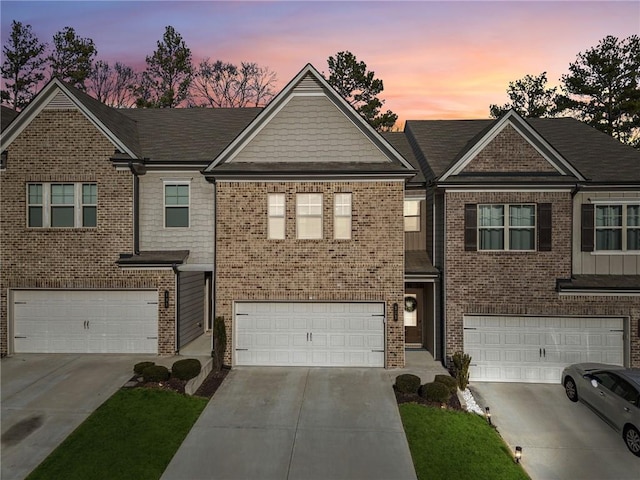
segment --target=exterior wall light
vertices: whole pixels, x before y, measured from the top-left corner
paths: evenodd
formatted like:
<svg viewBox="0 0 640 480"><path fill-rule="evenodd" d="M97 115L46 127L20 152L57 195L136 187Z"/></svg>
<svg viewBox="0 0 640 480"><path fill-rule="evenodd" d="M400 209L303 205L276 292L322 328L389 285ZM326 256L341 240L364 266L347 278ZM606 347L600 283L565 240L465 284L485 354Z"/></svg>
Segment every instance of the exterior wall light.
<svg viewBox="0 0 640 480"><path fill-rule="evenodd" d="M487 406L485 409L485 414L487 421L489 425L492 425L491 415L490 411L490 407Z"/></svg>
<svg viewBox="0 0 640 480"><path fill-rule="evenodd" d="M520 446L516 446L515 449L515 459L516 463L520 463L520 461L522 457L522 447Z"/></svg>

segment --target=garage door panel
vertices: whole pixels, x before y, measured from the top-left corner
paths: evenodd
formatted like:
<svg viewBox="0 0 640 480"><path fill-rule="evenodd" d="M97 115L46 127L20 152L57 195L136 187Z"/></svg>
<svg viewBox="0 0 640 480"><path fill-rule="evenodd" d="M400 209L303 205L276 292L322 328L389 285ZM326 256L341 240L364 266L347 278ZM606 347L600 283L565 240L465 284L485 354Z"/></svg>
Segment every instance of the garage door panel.
<svg viewBox="0 0 640 480"><path fill-rule="evenodd" d="M474 315L464 317L464 339L465 350L472 358L471 381L512 381L558 383L564 367L572 363L591 362L607 363L623 365L624 359L624 342L623 338L624 318L560 317L519 317Z"/></svg>
<svg viewBox="0 0 640 480"><path fill-rule="evenodd" d="M236 304L236 365L331 366L384 366L384 317L378 315L384 314L384 304L352 303L323 303L301 302L297 303L240 302ZM258 344L255 335L258 331L265 334L265 341ZM275 323L269 319L274 317L274 311L278 312L277 316L279 320ZM289 339L286 346L283 338ZM274 337L274 331L277 332L278 338ZM381 352L371 352L371 350L381 350Z"/></svg>

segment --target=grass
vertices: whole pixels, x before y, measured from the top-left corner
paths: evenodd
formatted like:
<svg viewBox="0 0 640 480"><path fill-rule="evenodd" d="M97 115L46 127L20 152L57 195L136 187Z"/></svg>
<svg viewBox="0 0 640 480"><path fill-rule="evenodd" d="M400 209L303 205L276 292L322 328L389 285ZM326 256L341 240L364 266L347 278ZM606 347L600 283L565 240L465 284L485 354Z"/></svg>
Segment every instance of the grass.
<svg viewBox="0 0 640 480"><path fill-rule="evenodd" d="M136 388L119 390L89 417L52 453L29 475L28 480L60 478L66 480L133 479L139 480L160 478L171 459L208 402L206 398L186 396L170 391Z"/></svg>
<svg viewBox="0 0 640 480"><path fill-rule="evenodd" d="M475 414L441 409L410 403L398 405L417 474L418 479L458 480L471 479L513 480L529 478L521 466L515 463L511 452L496 431L481 417Z"/></svg>

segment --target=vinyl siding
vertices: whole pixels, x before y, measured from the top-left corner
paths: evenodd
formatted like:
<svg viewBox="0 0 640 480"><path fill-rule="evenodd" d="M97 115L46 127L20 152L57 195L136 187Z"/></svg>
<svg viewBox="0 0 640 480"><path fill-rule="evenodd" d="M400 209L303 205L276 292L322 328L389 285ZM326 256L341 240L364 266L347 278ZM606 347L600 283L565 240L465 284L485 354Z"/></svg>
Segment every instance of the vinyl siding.
<svg viewBox="0 0 640 480"><path fill-rule="evenodd" d="M197 171L184 171L180 172L150 172L140 178L140 247L141 251L166 250L189 250L188 263L213 263L214 237L214 187ZM190 181L190 212L189 227L181 228L164 228L164 180Z"/></svg>
<svg viewBox="0 0 640 480"><path fill-rule="evenodd" d="M574 197L573 214L572 264L574 274L627 275L633 275L640 274L640 254L634 253L608 255L603 253L581 252L581 204L589 203L590 199L597 199L610 198L614 199L627 198L640 198L640 191L620 192L595 192L581 191Z"/></svg>

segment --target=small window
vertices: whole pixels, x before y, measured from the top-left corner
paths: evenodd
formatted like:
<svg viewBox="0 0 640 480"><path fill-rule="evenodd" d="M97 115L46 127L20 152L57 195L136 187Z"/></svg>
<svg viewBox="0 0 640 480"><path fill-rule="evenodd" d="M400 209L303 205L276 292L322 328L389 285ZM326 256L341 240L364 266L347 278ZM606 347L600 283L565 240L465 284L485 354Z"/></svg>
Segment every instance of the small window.
<svg viewBox="0 0 640 480"><path fill-rule="evenodd" d="M420 200L404 200L404 232L417 232L421 230L420 213Z"/></svg>
<svg viewBox="0 0 640 480"><path fill-rule="evenodd" d="M595 246L596 250L622 250L622 234L623 230L622 219L622 205L597 205L595 209L595 231L596 229Z"/></svg>
<svg viewBox="0 0 640 480"><path fill-rule="evenodd" d="M479 208L479 250L504 250L504 205L481 205Z"/></svg>
<svg viewBox="0 0 640 480"><path fill-rule="evenodd" d="M269 239L285 239L285 195L278 193L268 194L268 224L267 226L268 230L267 234Z"/></svg>
<svg viewBox="0 0 640 480"><path fill-rule="evenodd" d="M322 194L313 194L302 193L296 195L296 227L298 239L322 239L323 234L322 225Z"/></svg>
<svg viewBox="0 0 640 480"><path fill-rule="evenodd" d="M74 210L75 203L74 196L75 187L74 184L51 184L51 227L74 227L74 219L75 215Z"/></svg>
<svg viewBox="0 0 640 480"><path fill-rule="evenodd" d="M334 197L334 239L343 239L347 240L351 239L352 231L352 193L336 193Z"/></svg>
<svg viewBox="0 0 640 480"><path fill-rule="evenodd" d="M189 184L165 184L165 227L189 227Z"/></svg>
<svg viewBox="0 0 640 480"><path fill-rule="evenodd" d="M97 227L97 184L82 184L82 223L83 227Z"/></svg>
<svg viewBox="0 0 640 480"><path fill-rule="evenodd" d="M535 205L509 205L509 250L535 250Z"/></svg>
<svg viewBox="0 0 640 480"><path fill-rule="evenodd" d="M43 227L43 184L30 184L28 187L28 227Z"/></svg>

